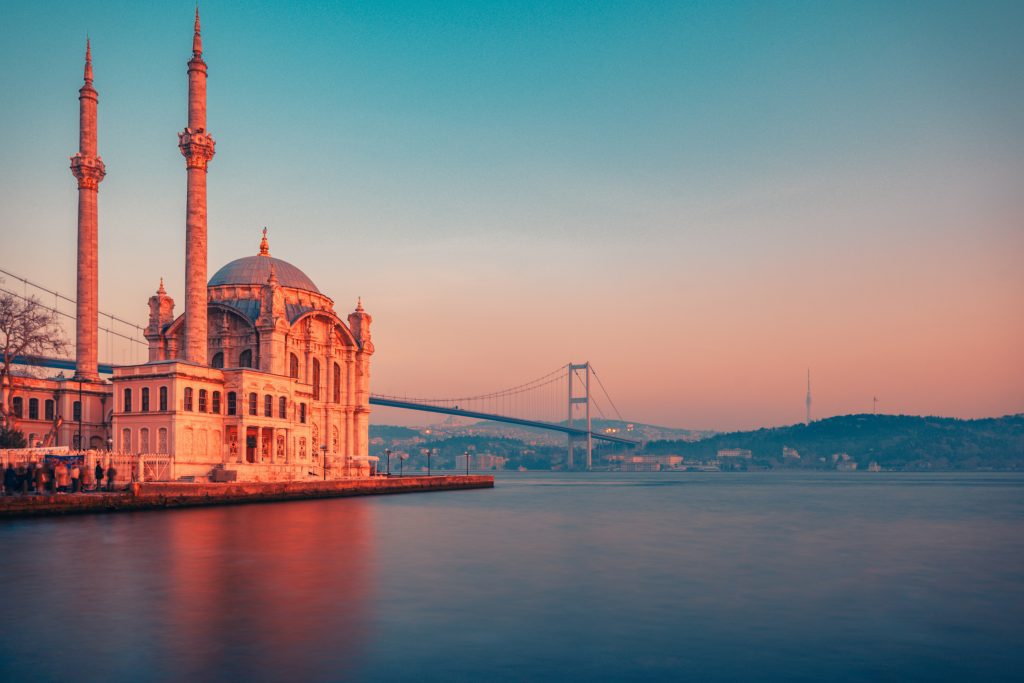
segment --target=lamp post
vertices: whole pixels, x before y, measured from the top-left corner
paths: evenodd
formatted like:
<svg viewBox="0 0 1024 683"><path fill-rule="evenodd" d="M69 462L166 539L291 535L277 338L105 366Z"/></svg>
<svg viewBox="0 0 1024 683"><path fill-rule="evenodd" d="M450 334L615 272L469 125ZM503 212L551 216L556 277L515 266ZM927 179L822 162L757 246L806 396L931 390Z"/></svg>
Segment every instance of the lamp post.
<svg viewBox="0 0 1024 683"><path fill-rule="evenodd" d="M469 476L470 457L470 453L467 449L464 453L464 454L466 461L466 473L465 471L466 476Z"/></svg>
<svg viewBox="0 0 1024 683"><path fill-rule="evenodd" d="M82 424L83 420L84 407L82 387L82 382L79 378L78 387L78 401L79 405L78 418L78 439L77 450L80 451L84 450L82 446L83 438Z"/></svg>
<svg viewBox="0 0 1024 683"><path fill-rule="evenodd" d="M392 453L391 449L385 449L386 459L386 473L389 478L391 474L390 471L390 458Z"/></svg>
<svg viewBox="0 0 1024 683"><path fill-rule="evenodd" d="M399 454L400 468L400 477L404 477L404 461L409 457L408 453L403 453Z"/></svg>
<svg viewBox="0 0 1024 683"><path fill-rule="evenodd" d="M326 480L327 458L327 453L328 447L326 443L321 446L322 454L323 479Z"/></svg>
<svg viewBox="0 0 1024 683"><path fill-rule="evenodd" d="M420 451L426 456L428 468L428 476L431 476L431 456L436 453L437 449L425 448Z"/></svg>

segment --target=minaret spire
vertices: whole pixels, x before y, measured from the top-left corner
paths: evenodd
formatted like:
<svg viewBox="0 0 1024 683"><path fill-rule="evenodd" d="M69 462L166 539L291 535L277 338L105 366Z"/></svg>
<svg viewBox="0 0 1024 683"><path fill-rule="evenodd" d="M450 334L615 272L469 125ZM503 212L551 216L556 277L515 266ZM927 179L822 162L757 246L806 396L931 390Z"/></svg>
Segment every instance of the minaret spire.
<svg viewBox="0 0 1024 683"><path fill-rule="evenodd" d="M199 12L198 4L197 2L195 13L194 33L193 42L193 56L196 57L201 58L202 54L202 47Z"/></svg>
<svg viewBox="0 0 1024 683"><path fill-rule="evenodd" d="M93 82L93 69L91 55L91 47L90 40L87 36L87 41L85 61L84 72L84 83L91 86Z"/></svg>
<svg viewBox="0 0 1024 683"><path fill-rule="evenodd" d="M87 37L84 72L84 85L79 89L80 112L80 135L79 150L70 160L71 172L78 181L78 231L76 329L76 380L98 381L98 188L105 175L105 167L97 152L97 116L98 94L93 85L93 74L90 42Z"/></svg>
<svg viewBox="0 0 1024 683"><path fill-rule="evenodd" d="M206 129L206 96L207 66L202 57L198 9L197 5L192 59L188 63L189 94L187 127L179 136L179 148L186 160L187 177L185 307L185 341L184 356L186 360L203 365L207 362L208 349L207 334L207 167L215 152L215 141Z"/></svg>

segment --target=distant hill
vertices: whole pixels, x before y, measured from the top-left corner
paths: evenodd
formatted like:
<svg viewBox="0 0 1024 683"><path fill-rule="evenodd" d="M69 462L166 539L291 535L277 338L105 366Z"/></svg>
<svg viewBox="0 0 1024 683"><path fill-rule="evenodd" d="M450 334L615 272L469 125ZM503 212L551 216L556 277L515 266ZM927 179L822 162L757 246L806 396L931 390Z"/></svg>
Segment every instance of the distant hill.
<svg viewBox="0 0 1024 683"><path fill-rule="evenodd" d="M410 439L421 435L419 430L400 426L384 425L369 425L369 439L380 438L389 441L403 439Z"/></svg>
<svg viewBox="0 0 1024 683"><path fill-rule="evenodd" d="M665 440L648 442L645 453L682 455L688 460L713 460L719 449L748 448L752 453L751 464L773 467L785 465L812 468L832 468L832 455L845 453L863 469L873 461L887 469L913 469L968 470L981 468L1004 469L1024 469L1024 414L975 420L949 418L863 414L836 417L794 426L713 435L701 441ZM801 457L784 462L782 454L783 447L795 448Z"/></svg>

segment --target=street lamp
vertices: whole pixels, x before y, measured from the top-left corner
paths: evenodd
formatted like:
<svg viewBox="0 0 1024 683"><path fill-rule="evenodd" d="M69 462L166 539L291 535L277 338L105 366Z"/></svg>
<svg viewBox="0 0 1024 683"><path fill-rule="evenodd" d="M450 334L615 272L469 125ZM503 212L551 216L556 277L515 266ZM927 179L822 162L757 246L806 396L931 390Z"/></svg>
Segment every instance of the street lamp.
<svg viewBox="0 0 1024 683"><path fill-rule="evenodd" d="M323 469L323 479L326 480L327 458L327 453L328 447L326 443L320 447L323 453L322 465Z"/></svg>
<svg viewBox="0 0 1024 683"><path fill-rule="evenodd" d="M400 477L404 477L404 461L410 457L408 453L403 452L399 455L400 465Z"/></svg>
<svg viewBox="0 0 1024 683"><path fill-rule="evenodd" d="M387 461L386 459L387 465L386 473L389 478L391 474L390 471L390 459L392 452L390 448L385 450Z"/></svg>
<svg viewBox="0 0 1024 683"><path fill-rule="evenodd" d="M425 448L421 451L427 457L428 472L428 476L431 476L431 458L432 454L436 454L437 449Z"/></svg>
<svg viewBox="0 0 1024 683"><path fill-rule="evenodd" d="M466 461L466 476L469 476L470 457L470 453L467 449L464 453L464 454Z"/></svg>

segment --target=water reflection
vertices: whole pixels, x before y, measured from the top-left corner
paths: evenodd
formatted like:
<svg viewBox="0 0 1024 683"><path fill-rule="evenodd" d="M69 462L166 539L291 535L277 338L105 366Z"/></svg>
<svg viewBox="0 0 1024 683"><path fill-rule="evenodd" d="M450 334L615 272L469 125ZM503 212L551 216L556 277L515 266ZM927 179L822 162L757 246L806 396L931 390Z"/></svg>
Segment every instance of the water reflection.
<svg viewBox="0 0 1024 683"><path fill-rule="evenodd" d="M4 556L2 575L8 586L5 613L21 614L32 623L26 630L14 630L8 618L0 642L0 678L8 681L18 676L87 680L279 680L283 671L295 680L339 680L361 666L369 635L368 602L373 595L372 542L365 500L336 500L71 519L22 521L0 529L5 547L19 547L18 554ZM31 656L43 646L46 657Z"/></svg>

